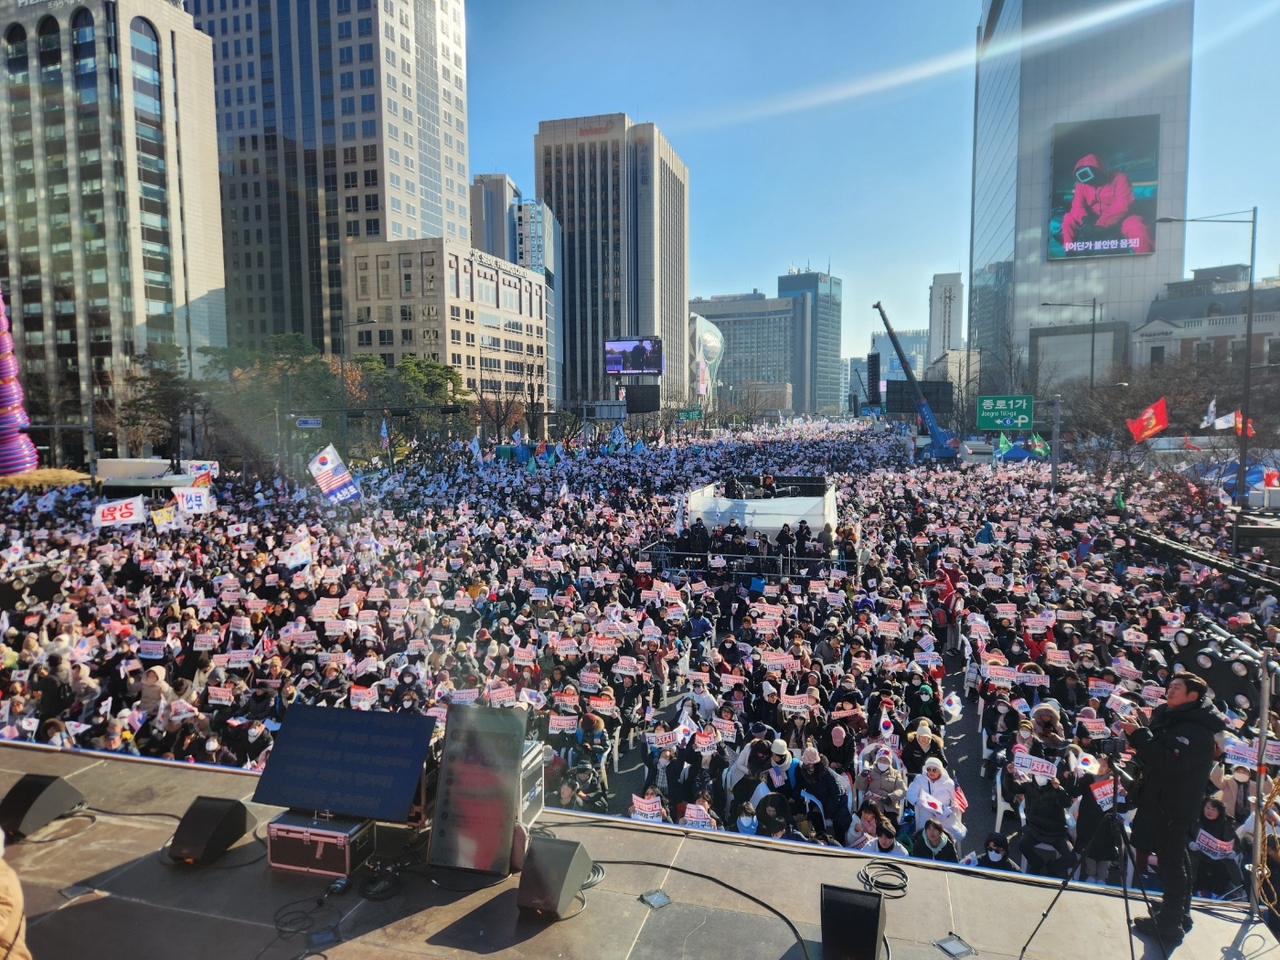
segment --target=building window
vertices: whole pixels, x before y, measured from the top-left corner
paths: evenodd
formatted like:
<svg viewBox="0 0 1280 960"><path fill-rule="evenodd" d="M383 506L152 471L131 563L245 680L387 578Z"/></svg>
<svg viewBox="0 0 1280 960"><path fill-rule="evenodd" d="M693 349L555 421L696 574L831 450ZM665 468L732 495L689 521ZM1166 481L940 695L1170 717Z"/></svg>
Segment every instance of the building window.
<svg viewBox="0 0 1280 960"><path fill-rule="evenodd" d="M1241 340L1237 341L1232 341L1230 345L1230 357L1232 364L1244 364L1246 357L1246 341Z"/></svg>
<svg viewBox="0 0 1280 960"><path fill-rule="evenodd" d="M413 344L414 340L414 330L406 328L401 330L401 344L404 345L408 344L409 345Z"/></svg>
<svg viewBox="0 0 1280 960"><path fill-rule="evenodd" d="M1212 361L1214 356L1214 347L1212 341L1201 341L1194 344L1194 354L1196 362L1207 363Z"/></svg>
<svg viewBox="0 0 1280 960"><path fill-rule="evenodd" d="M360 237L360 227L359 220L348 220L346 223L346 237Z"/></svg>
<svg viewBox="0 0 1280 960"><path fill-rule="evenodd" d="M383 353L380 355L384 364L387 369L394 369L395 363L395 357L394 353Z"/></svg>
<svg viewBox="0 0 1280 960"><path fill-rule="evenodd" d="M1266 362L1269 365L1280 365L1280 339L1269 340L1267 345Z"/></svg>
<svg viewBox="0 0 1280 960"><path fill-rule="evenodd" d="M1163 364L1165 359L1165 348L1162 344L1161 346L1152 346L1150 349L1150 364L1154 366Z"/></svg>
<svg viewBox="0 0 1280 960"><path fill-rule="evenodd" d="M357 331L357 346L362 347L372 347L372 331L365 330L363 331Z"/></svg>
<svg viewBox="0 0 1280 960"><path fill-rule="evenodd" d="M394 346L394 330L378 330L378 340L379 346Z"/></svg>
<svg viewBox="0 0 1280 960"><path fill-rule="evenodd" d="M380 218L370 218L365 220L365 236L380 236L381 232L380 227Z"/></svg>

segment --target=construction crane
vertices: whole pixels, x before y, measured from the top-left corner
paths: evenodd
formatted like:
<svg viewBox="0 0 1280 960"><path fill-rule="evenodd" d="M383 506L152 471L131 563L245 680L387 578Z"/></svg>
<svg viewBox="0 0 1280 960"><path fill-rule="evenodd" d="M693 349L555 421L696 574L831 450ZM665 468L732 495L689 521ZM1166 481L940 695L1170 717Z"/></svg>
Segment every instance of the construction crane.
<svg viewBox="0 0 1280 960"><path fill-rule="evenodd" d="M876 302L873 307L878 312L915 396L915 401L918 414L928 431L931 442L927 452L929 457L935 460L949 460L957 457L960 445L958 438L941 428L936 419L911 368L908 358L880 302Z"/></svg>

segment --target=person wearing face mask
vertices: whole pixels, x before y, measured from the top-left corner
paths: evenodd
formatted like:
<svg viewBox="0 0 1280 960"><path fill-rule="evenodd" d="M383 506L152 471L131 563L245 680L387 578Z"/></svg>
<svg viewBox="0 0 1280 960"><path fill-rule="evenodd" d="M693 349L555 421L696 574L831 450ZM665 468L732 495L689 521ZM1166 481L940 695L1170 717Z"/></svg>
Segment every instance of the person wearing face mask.
<svg viewBox="0 0 1280 960"><path fill-rule="evenodd" d="M654 759L645 783L645 789L652 787L669 802L673 797L678 797L682 771L684 764L677 756L675 751L669 748L663 748Z"/></svg>
<svg viewBox="0 0 1280 960"><path fill-rule="evenodd" d="M945 769L946 757L941 738L935 731L931 723L926 720L921 720L912 732L908 733L902 752L902 762L907 774L914 776L922 772L926 762L931 759L936 759Z"/></svg>
<svg viewBox="0 0 1280 960"><path fill-rule="evenodd" d="M862 791L864 796L870 798L880 805L882 812L896 824L900 821L903 803L907 790L907 780L903 773L893 762L893 755L888 748L880 748L875 755L874 762L868 765L858 776L857 785Z"/></svg>
<svg viewBox="0 0 1280 960"><path fill-rule="evenodd" d="M244 765L232 751L222 744L221 739L217 734L209 734L205 740L203 757L199 757L198 762L222 766L237 767Z"/></svg>
<svg viewBox="0 0 1280 960"><path fill-rule="evenodd" d="M1026 859L1029 873L1061 878L1074 869L1077 861L1068 833L1067 812L1074 800L1057 778L1036 774L1029 780L1018 785L1016 792L1025 797L1026 824L1018 845L1020 854Z"/></svg>
<svg viewBox="0 0 1280 960"><path fill-rule="evenodd" d="M254 719L243 726L244 733L242 741L236 744L235 752L241 761L241 765L256 765L262 757L271 747L273 743L272 734L266 728L262 720Z"/></svg>
<svg viewBox="0 0 1280 960"><path fill-rule="evenodd" d="M977 865L985 868L1016 873L1021 873L1021 869L1008 857L1009 844L1008 839L1001 833L993 832L987 837L984 854L980 858Z"/></svg>

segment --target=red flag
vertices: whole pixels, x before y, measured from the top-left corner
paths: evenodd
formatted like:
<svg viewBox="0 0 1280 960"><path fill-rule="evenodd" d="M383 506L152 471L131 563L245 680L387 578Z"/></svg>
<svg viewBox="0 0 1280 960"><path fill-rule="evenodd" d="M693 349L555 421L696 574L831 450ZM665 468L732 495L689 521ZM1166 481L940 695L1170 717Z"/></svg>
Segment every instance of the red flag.
<svg viewBox="0 0 1280 960"><path fill-rule="evenodd" d="M1184 445L1185 449L1193 451L1201 452L1202 448L1189 442L1189 434L1186 435L1184 435Z"/></svg>
<svg viewBox="0 0 1280 960"><path fill-rule="evenodd" d="M1264 487L1271 488L1280 488L1280 471L1270 469L1264 471Z"/></svg>
<svg viewBox="0 0 1280 960"><path fill-rule="evenodd" d="M1136 419L1126 421L1136 444L1142 442L1167 428L1168 422L1166 399L1162 398L1147 408Z"/></svg>

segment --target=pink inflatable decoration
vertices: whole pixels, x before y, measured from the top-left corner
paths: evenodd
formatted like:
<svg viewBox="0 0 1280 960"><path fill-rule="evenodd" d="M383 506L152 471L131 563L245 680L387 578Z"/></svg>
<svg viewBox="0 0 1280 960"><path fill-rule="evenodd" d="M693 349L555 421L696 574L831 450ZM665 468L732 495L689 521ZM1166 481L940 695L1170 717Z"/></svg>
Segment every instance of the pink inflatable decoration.
<svg viewBox="0 0 1280 960"><path fill-rule="evenodd" d="M7 311L2 298L0 298L0 477L13 475L35 469L38 464L37 451L31 439L19 429L30 423L23 404L24 392L17 378L17 363L13 353L13 343Z"/></svg>

